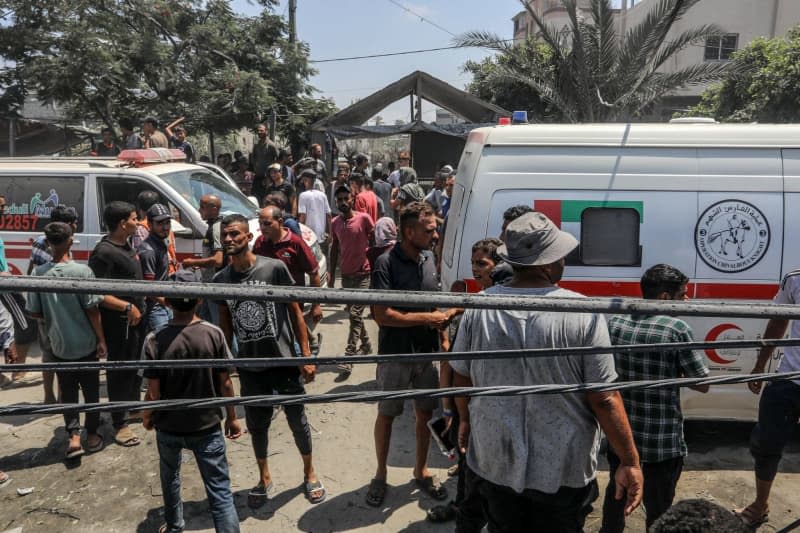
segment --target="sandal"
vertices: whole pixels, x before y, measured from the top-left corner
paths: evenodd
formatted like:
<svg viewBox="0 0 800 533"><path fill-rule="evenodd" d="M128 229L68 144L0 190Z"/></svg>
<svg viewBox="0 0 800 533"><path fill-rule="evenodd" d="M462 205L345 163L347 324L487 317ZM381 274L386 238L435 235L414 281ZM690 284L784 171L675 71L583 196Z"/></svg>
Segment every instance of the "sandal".
<svg viewBox="0 0 800 533"><path fill-rule="evenodd" d="M269 500L269 495L273 488L273 483L271 482L266 486L260 481L256 486L251 489L248 494L248 506L255 509L264 505Z"/></svg>
<svg viewBox="0 0 800 533"><path fill-rule="evenodd" d="M438 480L435 476L428 476L421 479L414 479L415 483L419 489L425 492L433 498L440 501L446 499L448 495L446 488Z"/></svg>
<svg viewBox="0 0 800 533"><path fill-rule="evenodd" d="M367 504L373 507L379 507L383 502L385 497L387 485L385 480L376 479L372 479L367 492L365 500Z"/></svg>
<svg viewBox="0 0 800 533"><path fill-rule="evenodd" d="M310 503L315 504L321 503L326 499L327 493L325 487L319 479L314 482L309 482L308 480L304 480L304 484L303 486L306 497ZM318 496L313 496L313 493L322 491Z"/></svg>
<svg viewBox="0 0 800 533"><path fill-rule="evenodd" d="M74 448L67 446L65 453L65 459L69 460L78 458L84 455L85 451L83 447L79 445L78 447Z"/></svg>
<svg viewBox="0 0 800 533"><path fill-rule="evenodd" d="M447 504L433 507L426 512L426 519L431 522L436 523L441 523L450 521L455 519L458 509L454 502L451 501Z"/></svg>
<svg viewBox="0 0 800 533"><path fill-rule="evenodd" d="M2 471L0 471L0 487L4 486L11 481L11 477L6 473Z"/></svg>
<svg viewBox="0 0 800 533"><path fill-rule="evenodd" d="M86 451L90 453L95 453L101 451L104 447L104 439L99 435L94 435L99 439L95 445L91 445L88 436L87 441Z"/></svg>
<svg viewBox="0 0 800 533"><path fill-rule="evenodd" d="M140 440L132 431L128 426L124 426L117 431L115 435L115 442L119 445L126 447L130 447L135 446L140 444Z"/></svg>
<svg viewBox="0 0 800 533"><path fill-rule="evenodd" d="M767 508L762 515L758 515L752 510L752 506L747 506L747 507L732 510L733 514L739 518L747 528L756 529L768 521L769 509Z"/></svg>

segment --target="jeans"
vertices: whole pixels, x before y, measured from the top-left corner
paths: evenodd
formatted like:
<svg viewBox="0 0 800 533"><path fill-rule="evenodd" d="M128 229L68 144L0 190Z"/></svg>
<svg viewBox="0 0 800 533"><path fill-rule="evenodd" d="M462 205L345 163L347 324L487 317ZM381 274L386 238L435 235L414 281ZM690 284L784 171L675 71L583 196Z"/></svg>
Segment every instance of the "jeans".
<svg viewBox="0 0 800 533"><path fill-rule="evenodd" d="M56 375L61 393L61 401L65 404L79 404L79 390L82 390L85 403L99 403L99 371L84 370L86 371L57 371ZM69 436L80 434L80 418L78 412L65 412L63 416L66 430ZM100 412L92 412L85 415L85 425L88 434L96 434L100 421ZM53 362L97 362L96 352L76 360L65 360L56 358Z"/></svg>
<svg viewBox="0 0 800 533"><path fill-rule="evenodd" d="M582 532L585 521L592 509L592 503L599 495L597 483L594 479L586 486L581 488L561 487L554 495L531 489L526 489L520 494L509 487L498 485L482 479L478 487L484 500L489 533L523 533L532 532L577 533Z"/></svg>
<svg viewBox="0 0 800 533"><path fill-rule="evenodd" d="M457 492L454 502L458 509L455 520L455 533L480 533L487 522L484 511L479 490L481 478L470 469L466 460L466 454L462 454L457 446L458 460ZM458 443L459 415L455 413L450 428L449 437L452 443Z"/></svg>
<svg viewBox="0 0 800 533"><path fill-rule="evenodd" d="M172 310L158 303L153 303L150 307L146 317L147 323L147 332L159 332L167 326L172 317Z"/></svg>
<svg viewBox="0 0 800 533"><path fill-rule="evenodd" d="M646 513L646 526L647 530L671 506L674 499L676 486L682 472L684 461L683 457L676 457L664 461L652 463L641 463L644 481L642 502ZM601 533L621 533L625 528L625 518L624 511L626 499L615 500L616 487L614 477L620 463L619 458L609 449L607 453L607 457L609 464L609 482L605 492Z"/></svg>
<svg viewBox="0 0 800 533"><path fill-rule="evenodd" d="M765 387L760 399L758 421L752 432L750 440L750 451L755 460L755 473L758 480L767 481L773 481L776 475L783 450L792 437L800 418L800 385L788 380L769 382Z"/></svg>
<svg viewBox="0 0 800 533"><path fill-rule="evenodd" d="M301 380L299 368L294 367L273 368L262 372L254 372L241 369L239 375L241 390L241 397L278 394L305 394L305 390ZM250 434L255 457L259 459L266 459L268 455L268 434L271 423L274 406L245 405L246 426ZM310 428L305 414L304 405L300 404L282 406L296 445L301 455L310 455L312 451L312 442Z"/></svg>
<svg viewBox="0 0 800 533"><path fill-rule="evenodd" d="M349 314L349 331L345 355L355 355L358 351L359 340L362 348L370 343L363 319L364 306L347 304L346 308ZM342 288L349 289L368 289L370 282L370 274L342 275L341 277L341 282Z"/></svg>
<svg viewBox="0 0 800 533"><path fill-rule="evenodd" d="M173 434L157 430L157 443L160 460L160 475L164 504L164 514L168 533L181 533L185 526L181 496L181 485L180 472L182 449L192 450L198 466L205 488L216 532L221 533L239 533L239 521L234 504L231 489L224 437L219 425L211 431L199 434L183 435Z"/></svg>

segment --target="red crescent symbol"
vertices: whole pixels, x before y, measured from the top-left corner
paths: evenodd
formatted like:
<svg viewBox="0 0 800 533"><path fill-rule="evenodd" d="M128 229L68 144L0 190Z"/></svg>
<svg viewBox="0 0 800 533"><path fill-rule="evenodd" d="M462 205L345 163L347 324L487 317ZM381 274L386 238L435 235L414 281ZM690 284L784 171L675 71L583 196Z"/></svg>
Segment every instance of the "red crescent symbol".
<svg viewBox="0 0 800 533"><path fill-rule="evenodd" d="M741 332L743 330L735 324L725 323L716 326L709 331L705 340L709 342L716 341L721 334L729 330L737 330ZM705 352L708 358L712 361L719 364L730 364L736 360L728 360L721 357L715 349L706 349Z"/></svg>

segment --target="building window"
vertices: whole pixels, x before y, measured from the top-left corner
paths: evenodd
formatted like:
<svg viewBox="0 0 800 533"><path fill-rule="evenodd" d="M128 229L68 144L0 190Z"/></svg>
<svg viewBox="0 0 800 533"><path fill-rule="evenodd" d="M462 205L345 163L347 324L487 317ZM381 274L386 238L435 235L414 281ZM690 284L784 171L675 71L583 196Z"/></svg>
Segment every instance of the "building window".
<svg viewBox="0 0 800 533"><path fill-rule="evenodd" d="M717 37L711 37L706 40L704 55L705 61L726 61L730 59L731 54L737 50L738 44L738 34L728 34Z"/></svg>
<svg viewBox="0 0 800 533"><path fill-rule="evenodd" d="M640 215L636 209L628 208L586 208L581 215L581 234L580 245L577 251L578 257L572 257L568 263L589 266L641 266L640 226L641 222Z"/></svg>

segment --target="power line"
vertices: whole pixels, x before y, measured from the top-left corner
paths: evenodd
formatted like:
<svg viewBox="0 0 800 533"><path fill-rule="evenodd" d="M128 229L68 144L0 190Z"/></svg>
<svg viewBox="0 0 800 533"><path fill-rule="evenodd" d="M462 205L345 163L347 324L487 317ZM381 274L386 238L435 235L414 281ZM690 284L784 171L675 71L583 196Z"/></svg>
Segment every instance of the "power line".
<svg viewBox="0 0 800 533"><path fill-rule="evenodd" d="M419 17L423 21L445 32L454 37L456 35L445 28L434 22L426 18L420 14L394 0L387 0L391 3L396 6L413 15Z"/></svg>
<svg viewBox="0 0 800 533"><path fill-rule="evenodd" d="M466 48L465 46L457 45L452 46L433 48L412 50L399 52L383 53L367 55L336 58L317 60L309 60L309 63L322 63L346 61L355 60L376 58L414 54L456 49L459 48ZM504 39L497 42L513 42L515 39Z"/></svg>

